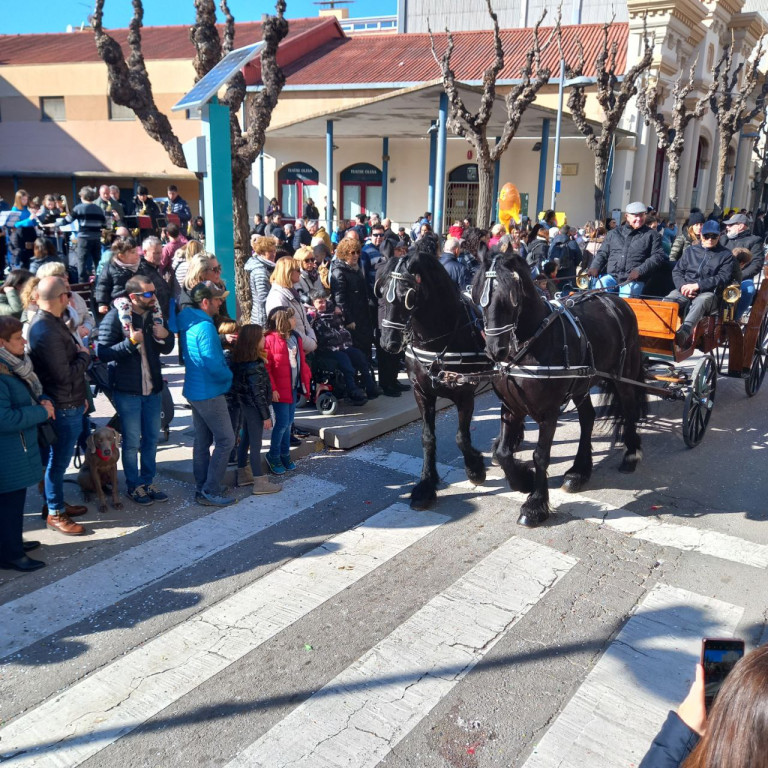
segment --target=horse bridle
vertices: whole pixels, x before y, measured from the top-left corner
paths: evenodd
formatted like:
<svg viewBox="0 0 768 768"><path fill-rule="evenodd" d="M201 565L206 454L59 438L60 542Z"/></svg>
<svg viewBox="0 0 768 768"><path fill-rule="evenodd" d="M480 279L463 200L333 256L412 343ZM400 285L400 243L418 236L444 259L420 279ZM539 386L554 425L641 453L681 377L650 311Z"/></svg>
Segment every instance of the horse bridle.
<svg viewBox="0 0 768 768"><path fill-rule="evenodd" d="M402 271L404 268L404 259L399 259L395 267L389 274L390 281L384 298L389 305L394 304L396 297L396 288L398 280L410 284L403 298L403 304L406 310L410 312L415 308L416 290L410 283L414 282L414 277L410 273ZM408 323L400 323L383 318L380 326L404 332L408 329Z"/></svg>
<svg viewBox="0 0 768 768"><path fill-rule="evenodd" d="M498 279L496 267L500 255L495 255L492 260L490 268L486 271L482 295L481 294L480 305L483 311L489 306L494 280ZM485 327L484 332L487 337L499 336L507 332L511 332L514 344L517 346L516 333L517 321L500 327ZM519 276L516 271L511 271L514 280L520 280ZM517 306L517 301L512 297L513 306Z"/></svg>

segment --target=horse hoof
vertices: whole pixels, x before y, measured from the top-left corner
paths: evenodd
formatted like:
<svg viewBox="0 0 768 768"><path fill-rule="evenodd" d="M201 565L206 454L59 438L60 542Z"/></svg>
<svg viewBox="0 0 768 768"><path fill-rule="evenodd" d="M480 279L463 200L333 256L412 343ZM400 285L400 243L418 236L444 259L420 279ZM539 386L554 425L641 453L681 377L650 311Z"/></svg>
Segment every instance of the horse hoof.
<svg viewBox="0 0 768 768"><path fill-rule="evenodd" d="M547 520L550 514L543 512L521 512L516 523L524 527L533 528L537 527Z"/></svg>
<svg viewBox="0 0 768 768"><path fill-rule="evenodd" d="M476 486L483 485L486 479L486 472L484 466L480 471L476 471L467 469L467 472L466 472L469 482Z"/></svg>
<svg viewBox="0 0 768 768"><path fill-rule="evenodd" d="M431 509L436 503L437 499L436 494L431 497L423 498L424 497L416 498L411 497L410 504L410 508L414 510L421 511Z"/></svg>
<svg viewBox="0 0 768 768"><path fill-rule="evenodd" d="M561 491L568 493L578 493L584 486L586 484L587 478L576 475L567 476L567 474L561 487Z"/></svg>

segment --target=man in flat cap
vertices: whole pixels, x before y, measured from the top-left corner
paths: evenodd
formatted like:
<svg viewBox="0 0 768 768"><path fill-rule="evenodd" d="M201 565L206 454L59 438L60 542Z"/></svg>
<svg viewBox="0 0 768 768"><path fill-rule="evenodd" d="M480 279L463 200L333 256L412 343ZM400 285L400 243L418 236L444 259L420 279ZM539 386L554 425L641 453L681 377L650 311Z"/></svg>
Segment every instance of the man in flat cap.
<svg viewBox="0 0 768 768"><path fill-rule="evenodd" d="M752 254L752 260L742 269L741 296L737 305L735 315L739 319L750 307L755 295L755 287L753 278L761 272L764 264L764 255L761 237L751 234L748 216L740 213L732 215L728 220L723 222L726 228L725 233L721 238L721 243L732 252L737 248L745 248L750 250Z"/></svg>
<svg viewBox="0 0 768 768"><path fill-rule="evenodd" d="M596 279L592 282L614 291L618 288L621 296L641 296L647 278L667 260L660 233L645 224L647 207L643 202L633 202L626 207L626 222L609 232L597 253L589 271L589 276Z"/></svg>

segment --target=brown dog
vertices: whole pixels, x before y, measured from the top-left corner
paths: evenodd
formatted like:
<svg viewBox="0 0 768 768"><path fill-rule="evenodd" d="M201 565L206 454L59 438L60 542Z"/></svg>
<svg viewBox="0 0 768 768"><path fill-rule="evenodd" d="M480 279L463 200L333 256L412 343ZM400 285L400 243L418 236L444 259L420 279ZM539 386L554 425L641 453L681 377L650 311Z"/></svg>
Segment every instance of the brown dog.
<svg viewBox="0 0 768 768"><path fill-rule="evenodd" d="M123 505L119 499L117 471L117 465L120 453L118 447L120 435L117 431L110 427L101 427L93 432L88 438L84 462L78 474L78 482L82 489L87 500L90 492L96 492L99 502L98 511L106 514L107 506L104 488L104 483L110 483L112 491L112 505L114 509L122 509Z"/></svg>

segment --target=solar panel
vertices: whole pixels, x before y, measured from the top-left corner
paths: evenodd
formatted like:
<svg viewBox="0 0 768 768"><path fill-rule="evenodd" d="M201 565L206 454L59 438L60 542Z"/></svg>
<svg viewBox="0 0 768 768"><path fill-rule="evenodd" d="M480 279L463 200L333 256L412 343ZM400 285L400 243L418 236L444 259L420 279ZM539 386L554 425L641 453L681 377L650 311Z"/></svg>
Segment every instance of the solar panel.
<svg viewBox="0 0 768 768"><path fill-rule="evenodd" d="M231 51L217 64L178 102L172 107L172 111L176 111L199 108L216 95L221 87L225 84L250 61L259 54L263 46L263 41Z"/></svg>

